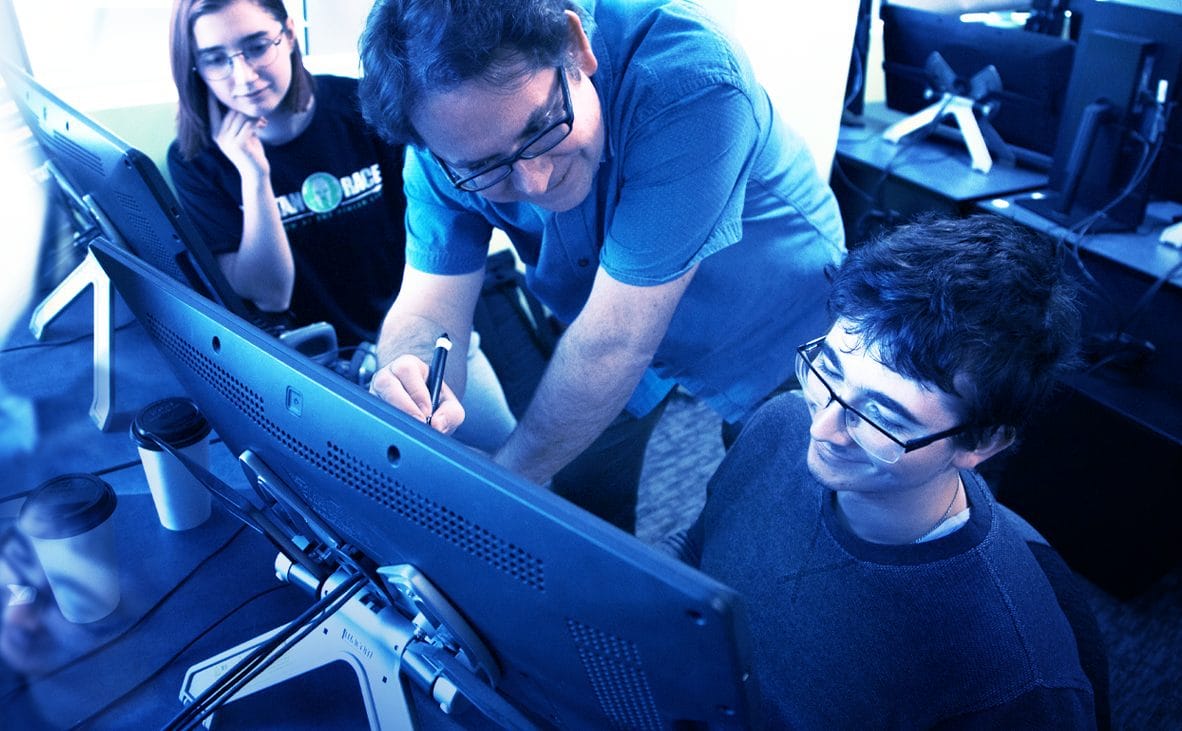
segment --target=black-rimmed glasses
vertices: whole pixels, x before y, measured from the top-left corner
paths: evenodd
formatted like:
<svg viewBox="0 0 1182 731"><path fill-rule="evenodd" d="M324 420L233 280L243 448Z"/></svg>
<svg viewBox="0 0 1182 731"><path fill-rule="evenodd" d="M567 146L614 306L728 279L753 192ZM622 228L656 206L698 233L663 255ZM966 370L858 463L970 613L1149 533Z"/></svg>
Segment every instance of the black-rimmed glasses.
<svg viewBox="0 0 1182 731"><path fill-rule="evenodd" d="M512 172L514 163L520 160L534 159L547 153L563 141L571 132L573 125L573 111L566 74L562 67L558 65L557 70L562 97L563 116L558 120L535 135L514 153L477 170L456 170L433 153L431 154L456 188L470 192L475 192L489 188L507 178Z"/></svg>
<svg viewBox="0 0 1182 731"><path fill-rule="evenodd" d="M255 68L268 66L276 60L278 47L287 32L282 30L275 38L256 38L246 41L236 53L228 53L222 50L212 50L198 53L194 70L208 81L219 81L230 77L233 73L235 58L241 56L244 62Z"/></svg>
<svg viewBox="0 0 1182 731"><path fill-rule="evenodd" d="M970 425L961 425L919 438L905 440L896 436L838 396L832 386L813 364L825 339L821 337L797 347L796 374L806 400L814 412L836 401L842 408L843 426L852 439L871 456L883 462L893 464L905 454L967 430Z"/></svg>

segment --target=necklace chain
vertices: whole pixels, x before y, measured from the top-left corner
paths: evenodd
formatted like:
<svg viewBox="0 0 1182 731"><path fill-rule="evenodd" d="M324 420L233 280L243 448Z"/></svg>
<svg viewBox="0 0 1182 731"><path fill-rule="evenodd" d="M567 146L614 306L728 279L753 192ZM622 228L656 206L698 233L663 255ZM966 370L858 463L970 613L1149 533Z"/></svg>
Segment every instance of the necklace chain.
<svg viewBox="0 0 1182 731"><path fill-rule="evenodd" d="M958 475L958 482L951 499L943 514L930 529L915 539L914 543L921 543L939 528L948 518L963 486L963 484Z"/></svg>

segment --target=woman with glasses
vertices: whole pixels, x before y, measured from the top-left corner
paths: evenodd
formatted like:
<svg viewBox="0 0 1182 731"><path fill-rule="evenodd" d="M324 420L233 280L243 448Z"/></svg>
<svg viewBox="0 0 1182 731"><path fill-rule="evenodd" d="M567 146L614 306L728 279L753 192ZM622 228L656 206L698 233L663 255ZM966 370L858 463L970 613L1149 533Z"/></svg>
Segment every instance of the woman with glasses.
<svg viewBox="0 0 1182 731"><path fill-rule="evenodd" d="M288 322L298 325L325 320L336 329L338 342L347 347L376 341L378 328L401 284L405 249L402 147L383 142L364 124L357 101L357 80L333 76L312 76L303 64L294 25L281 0L176 0L173 5L170 41L172 69L179 97L177 138L167 153L169 168L178 197L222 267L233 289L264 312L287 313ZM461 436L475 445L490 450L503 441L514 422L494 374L478 348L472 348L475 395L469 409L475 419Z"/></svg>
<svg viewBox="0 0 1182 731"><path fill-rule="evenodd" d="M172 68L179 95L178 132L168 156L170 173L181 201L237 292L268 313L290 311L298 324L325 320L336 327L340 343L350 345L373 339L387 307L398 290L403 262L405 201L401 191L402 149L382 143L365 127L356 104L356 80L329 76L313 77L303 66L294 26L281 0L177 0L173 7L171 39Z"/></svg>
<svg viewBox="0 0 1182 731"><path fill-rule="evenodd" d="M823 336L798 347L794 365L802 388L773 399L755 415L712 478L704 511L687 533L669 541L682 557L743 594L753 641L754 671L768 728L1092 728L1097 724L1093 692L1074 634L1075 624L1058 602L1059 578L1053 582L1034 552L1052 551L1028 524L997 503L975 467L1008 447L1071 364L1080 327L1072 289L1051 243L997 216L979 216L960 220L924 219L854 249L835 276L829 305L835 320Z"/></svg>

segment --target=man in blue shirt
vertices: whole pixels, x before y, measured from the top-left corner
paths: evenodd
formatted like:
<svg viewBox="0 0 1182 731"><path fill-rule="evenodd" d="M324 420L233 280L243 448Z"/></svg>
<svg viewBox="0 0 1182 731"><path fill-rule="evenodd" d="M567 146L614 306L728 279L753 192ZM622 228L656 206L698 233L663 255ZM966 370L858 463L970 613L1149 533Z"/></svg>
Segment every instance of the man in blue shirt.
<svg viewBox="0 0 1182 731"><path fill-rule="evenodd" d="M378 0L362 40L364 116L389 142L410 143L404 175L408 204L407 268L401 291L384 324L373 391L410 415L425 419L431 408L425 382L430 346L442 331L462 347L480 288L492 228L505 230L525 268L527 285L566 327L527 411L495 460L538 484L551 481L555 490L628 531L634 528L636 489L645 444L666 396L678 385L736 424L791 374L791 344L822 327L826 267L840 261L844 243L838 208L801 140L784 127L740 49L694 4L677 0L531 0L437 3L420 0ZM430 425L447 433L461 421L464 373L455 368Z"/></svg>

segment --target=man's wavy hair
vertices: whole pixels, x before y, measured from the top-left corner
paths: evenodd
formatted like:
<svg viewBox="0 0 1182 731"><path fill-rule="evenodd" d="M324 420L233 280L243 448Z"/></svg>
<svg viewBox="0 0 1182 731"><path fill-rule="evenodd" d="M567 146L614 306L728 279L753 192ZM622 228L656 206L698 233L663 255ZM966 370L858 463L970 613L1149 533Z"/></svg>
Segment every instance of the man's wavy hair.
<svg viewBox="0 0 1182 731"><path fill-rule="evenodd" d="M568 27L564 12L569 9L579 14L589 34L591 21L587 13L570 0L377 0L370 13L359 44L363 73L359 90L363 115L369 125L388 143L424 145L409 119L425 94L448 90L474 78L505 86L541 68L567 65Z"/></svg>
<svg viewBox="0 0 1182 731"><path fill-rule="evenodd" d="M238 1L252 2L285 26L289 16L282 0L175 0L172 9L169 40L172 74L178 93L177 138L182 158L190 160L213 143L213 133L210 128L208 105L210 92L208 86L195 69L196 59L193 26L197 18L220 11ZM281 105L282 109L292 112L306 111L312 102L314 91L314 80L304 66L298 44L293 41L291 86Z"/></svg>
<svg viewBox="0 0 1182 731"><path fill-rule="evenodd" d="M964 448L973 448L994 428L1014 437L1053 390L1058 378L1075 365L1080 325L1074 282L1064 273L1060 254L1052 241L995 215L978 215L960 219L935 218L929 214L852 250L835 276L829 303L832 316L852 322L852 331L881 364L910 379L932 385L961 399L963 422L974 426L957 440Z"/></svg>

